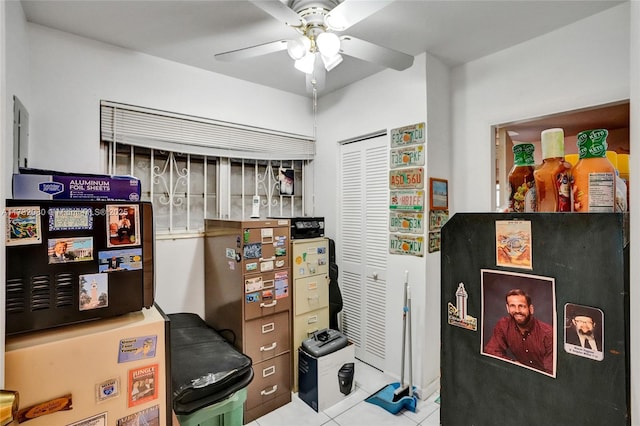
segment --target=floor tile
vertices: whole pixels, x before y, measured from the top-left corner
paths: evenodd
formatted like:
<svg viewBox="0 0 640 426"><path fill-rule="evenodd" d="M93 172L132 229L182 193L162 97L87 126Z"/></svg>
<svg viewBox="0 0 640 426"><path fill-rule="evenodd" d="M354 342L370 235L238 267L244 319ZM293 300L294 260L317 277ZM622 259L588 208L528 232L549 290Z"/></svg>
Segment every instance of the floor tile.
<svg viewBox="0 0 640 426"><path fill-rule="evenodd" d="M394 415L377 405L362 401L350 409L333 419L337 423L341 426L416 426L417 423L400 413Z"/></svg>
<svg viewBox="0 0 640 426"><path fill-rule="evenodd" d="M420 423L432 415L435 411L439 411L440 405L434 401L439 397L439 393L434 393L428 397L423 400L418 400L416 408L416 412L413 412L406 410L402 413L417 423Z"/></svg>
<svg viewBox="0 0 640 426"><path fill-rule="evenodd" d="M332 419L322 412L316 412L295 394L293 394L291 402L261 417L256 420L259 426L298 426L302 425L309 426L321 426Z"/></svg>
<svg viewBox="0 0 640 426"><path fill-rule="evenodd" d="M322 411L331 418L334 418L356 405L368 397L369 393L358 387L355 387L349 395L339 402Z"/></svg>
<svg viewBox="0 0 640 426"><path fill-rule="evenodd" d="M372 366L356 360L355 371L355 380L357 386L370 394L373 394L386 385L395 381L398 382Z"/></svg>
<svg viewBox="0 0 640 426"><path fill-rule="evenodd" d="M432 413L424 420L420 423L420 426L439 426L440 424L440 412L439 407L437 410Z"/></svg>

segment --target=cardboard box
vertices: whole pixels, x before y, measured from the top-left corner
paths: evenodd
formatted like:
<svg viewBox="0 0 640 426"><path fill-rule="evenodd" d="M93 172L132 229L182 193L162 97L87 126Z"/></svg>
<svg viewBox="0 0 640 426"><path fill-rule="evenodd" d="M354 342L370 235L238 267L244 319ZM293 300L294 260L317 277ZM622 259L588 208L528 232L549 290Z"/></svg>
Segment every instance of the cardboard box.
<svg viewBox="0 0 640 426"><path fill-rule="evenodd" d="M115 176L92 174L76 174L47 171L42 171L34 169L21 169L20 174L13 174L13 199L69 200L118 201L131 201L136 202L140 200L141 190L140 180L130 176Z"/></svg>
<svg viewBox="0 0 640 426"><path fill-rule="evenodd" d="M350 342L347 346L337 351L317 358L305 352L302 348L298 349L299 358L298 369L298 396L316 411L322 411L346 398L355 389L355 366L351 380L351 385L346 394L341 391L339 372L345 364L354 363L355 359L354 345Z"/></svg>

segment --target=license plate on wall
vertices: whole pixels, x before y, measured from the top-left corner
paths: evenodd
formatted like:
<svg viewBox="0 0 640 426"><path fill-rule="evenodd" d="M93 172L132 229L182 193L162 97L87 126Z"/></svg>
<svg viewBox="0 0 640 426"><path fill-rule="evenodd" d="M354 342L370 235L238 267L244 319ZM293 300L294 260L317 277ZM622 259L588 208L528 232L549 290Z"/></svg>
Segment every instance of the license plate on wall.
<svg viewBox="0 0 640 426"><path fill-rule="evenodd" d="M397 234L390 234L389 245L389 252L392 254L397 254L419 256L423 256L424 252L424 236L417 236Z"/></svg>
<svg viewBox="0 0 640 426"><path fill-rule="evenodd" d="M423 211L424 205L424 197L425 191L418 189L411 189L407 190L390 190L390 210L400 210L419 211Z"/></svg>
<svg viewBox="0 0 640 426"><path fill-rule="evenodd" d="M424 122L390 130L391 138L391 148L408 145L420 144L425 142L425 123Z"/></svg>
<svg viewBox="0 0 640 426"><path fill-rule="evenodd" d="M424 217L423 213L406 212L390 211L389 230L391 232L400 232L416 234L422 234L424 231Z"/></svg>
<svg viewBox="0 0 640 426"><path fill-rule="evenodd" d="M417 188L422 189L424 186L424 168L420 167L415 168L409 168L393 170L389 170L389 185L390 189L396 189Z"/></svg>
<svg viewBox="0 0 640 426"><path fill-rule="evenodd" d="M390 168L393 169L401 167L420 166L424 166L425 162L425 154L424 145L413 145L415 146L410 146L393 149L390 150Z"/></svg>

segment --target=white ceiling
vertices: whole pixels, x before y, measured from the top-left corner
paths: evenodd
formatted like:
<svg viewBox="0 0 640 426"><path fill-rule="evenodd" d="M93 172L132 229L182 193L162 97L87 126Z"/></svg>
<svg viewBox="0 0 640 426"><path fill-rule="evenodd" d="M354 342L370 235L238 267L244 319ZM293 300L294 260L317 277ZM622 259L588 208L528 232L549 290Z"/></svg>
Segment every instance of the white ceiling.
<svg viewBox="0 0 640 426"><path fill-rule="evenodd" d="M304 74L295 69L286 50L232 63L215 60L214 54L292 37L294 31L248 1L191 0L21 0L27 21L107 43L290 92L308 96ZM412 55L417 55L426 51L439 58L447 65L454 66L479 58L541 35L619 4L620 0L547 0L541 1L521 0L499 1L471 0L397 0L343 33ZM325 94L383 70L382 66L347 57L343 63L327 74Z"/></svg>

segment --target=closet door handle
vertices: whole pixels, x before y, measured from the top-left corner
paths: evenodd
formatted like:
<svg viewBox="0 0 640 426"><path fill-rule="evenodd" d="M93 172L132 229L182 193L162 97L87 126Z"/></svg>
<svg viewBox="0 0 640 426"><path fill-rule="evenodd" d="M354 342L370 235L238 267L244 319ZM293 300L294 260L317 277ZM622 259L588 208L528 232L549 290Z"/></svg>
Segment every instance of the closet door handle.
<svg viewBox="0 0 640 426"><path fill-rule="evenodd" d="M274 350L276 348L277 344L277 342L273 342L270 346L264 346L260 347L260 351L262 352Z"/></svg>
<svg viewBox="0 0 640 426"><path fill-rule="evenodd" d="M277 385L274 385L271 390L268 391L264 390L261 391L261 395L264 396L272 394L276 392L277 390Z"/></svg>

